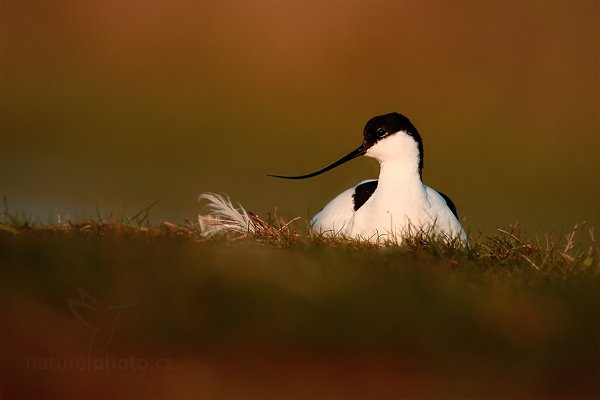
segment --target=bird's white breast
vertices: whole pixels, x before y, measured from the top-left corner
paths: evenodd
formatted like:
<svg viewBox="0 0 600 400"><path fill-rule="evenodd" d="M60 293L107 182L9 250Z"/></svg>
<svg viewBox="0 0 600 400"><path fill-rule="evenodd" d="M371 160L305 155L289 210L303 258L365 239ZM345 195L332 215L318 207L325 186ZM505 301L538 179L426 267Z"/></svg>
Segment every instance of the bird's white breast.
<svg viewBox="0 0 600 400"><path fill-rule="evenodd" d="M327 235L341 235L373 242L400 241L405 237L417 233L421 230L427 233L437 234L449 238L459 238L466 242L466 236L459 222L447 205L443 197L433 189L421 184L421 196L404 196L400 193L394 196L384 190L376 189L373 195L355 212L353 197L355 188L351 188L338 195L313 217L311 222L312 228Z"/></svg>
<svg viewBox="0 0 600 400"><path fill-rule="evenodd" d="M346 231L347 236L363 239L375 242L380 241L399 241L406 237L422 231L429 234L435 234L451 238L458 237L467 239L459 222L449 208L441 195L425 185L421 185L420 193L414 193L402 196L399 192L396 196L376 190L368 201L358 210L354 214Z"/></svg>

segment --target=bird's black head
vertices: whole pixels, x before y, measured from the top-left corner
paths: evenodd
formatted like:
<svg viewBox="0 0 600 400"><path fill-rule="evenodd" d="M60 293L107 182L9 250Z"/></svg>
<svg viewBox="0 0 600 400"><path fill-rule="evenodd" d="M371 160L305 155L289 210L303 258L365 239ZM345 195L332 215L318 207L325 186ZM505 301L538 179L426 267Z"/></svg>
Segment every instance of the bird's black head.
<svg viewBox="0 0 600 400"><path fill-rule="evenodd" d="M421 137L417 130L407 117L398 113L391 113L374 117L367 122L363 131L364 140L363 144L367 149L389 136L399 132L403 132L413 138L417 144L419 153L419 174L422 175L423 163L423 145Z"/></svg>

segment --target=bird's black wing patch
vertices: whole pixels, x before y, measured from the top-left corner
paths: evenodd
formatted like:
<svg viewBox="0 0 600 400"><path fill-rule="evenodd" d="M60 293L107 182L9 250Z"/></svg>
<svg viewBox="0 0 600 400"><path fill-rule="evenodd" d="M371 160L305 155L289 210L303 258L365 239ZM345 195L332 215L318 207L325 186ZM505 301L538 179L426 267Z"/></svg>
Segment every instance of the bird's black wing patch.
<svg viewBox="0 0 600 400"><path fill-rule="evenodd" d="M354 207L354 211L357 211L371 196L376 189L378 184L378 180L374 180L360 184L355 189L353 196Z"/></svg>
<svg viewBox="0 0 600 400"><path fill-rule="evenodd" d="M458 220L459 219L456 207L454 203L448 196L443 193L438 191L438 193L442 196L445 201L447 205L450 209L451 211L457 219Z"/></svg>

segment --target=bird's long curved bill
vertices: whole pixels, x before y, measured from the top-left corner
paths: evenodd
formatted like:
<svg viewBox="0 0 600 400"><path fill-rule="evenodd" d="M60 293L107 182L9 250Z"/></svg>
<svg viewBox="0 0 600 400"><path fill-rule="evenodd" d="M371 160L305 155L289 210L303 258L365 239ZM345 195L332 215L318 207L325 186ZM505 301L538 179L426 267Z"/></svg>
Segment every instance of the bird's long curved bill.
<svg viewBox="0 0 600 400"><path fill-rule="evenodd" d="M291 176L273 175L269 174L268 176L272 177L288 179L304 179L316 176L321 174L345 163L357 157L365 154L367 149L362 145L337 161L319 170L305 175L295 176Z"/></svg>

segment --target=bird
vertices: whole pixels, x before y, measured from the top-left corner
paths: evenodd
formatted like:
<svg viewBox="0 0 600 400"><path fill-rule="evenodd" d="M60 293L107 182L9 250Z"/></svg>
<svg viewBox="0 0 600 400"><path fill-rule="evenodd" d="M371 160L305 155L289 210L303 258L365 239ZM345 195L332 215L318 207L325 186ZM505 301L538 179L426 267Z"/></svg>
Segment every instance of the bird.
<svg viewBox="0 0 600 400"><path fill-rule="evenodd" d="M418 131L407 117L395 112L372 117L366 124L363 131L363 140L360 146L335 162L310 174L296 176L274 175L268 176L286 179L305 179L319 175L360 156L372 157L379 162L380 170L378 179L365 180L339 194L311 219L310 225L312 229L327 236L343 236L376 243L389 242L398 243L411 236L421 232L438 236L447 241L467 242L467 236L460 222L455 204L447 195L424 184L422 178L424 152L422 139Z"/></svg>

